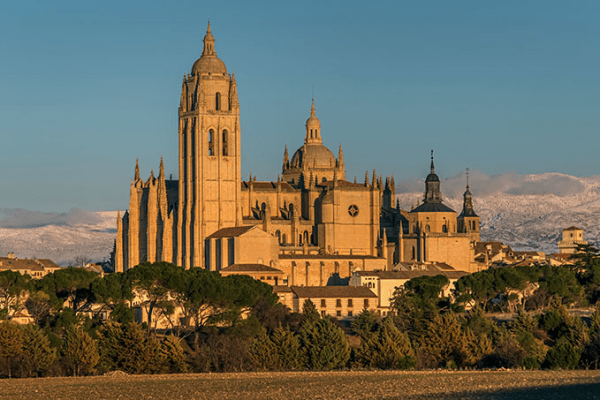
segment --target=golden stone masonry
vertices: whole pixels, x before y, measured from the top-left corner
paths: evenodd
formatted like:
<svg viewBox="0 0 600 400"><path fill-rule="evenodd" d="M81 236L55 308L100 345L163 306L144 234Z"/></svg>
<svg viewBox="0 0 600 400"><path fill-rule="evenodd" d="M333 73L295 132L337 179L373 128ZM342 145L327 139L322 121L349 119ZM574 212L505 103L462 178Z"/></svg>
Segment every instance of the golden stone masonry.
<svg viewBox="0 0 600 400"><path fill-rule="evenodd" d="M250 273L272 278L272 284L292 286L319 286L348 284L350 278L356 271L391 271L401 263L443 262L460 271L473 272L478 268L474 258L474 243L479 241L479 218L473 209L472 196L467 185L462 213L458 216L456 212L443 204L439 179L434 170L433 153L422 204L410 211L403 210L395 203L395 178L367 174L361 183L346 181L344 156L340 145L337 157L323 144L323 136L313 100L306 126L304 144L290 157L285 146L282 171L275 181L258 181L251 175L247 182L241 178L240 115L235 74L228 74L225 64L216 56L214 39L209 24L201 56L183 78L179 111L179 180L166 179L162 158L157 178L152 172L146 182L140 178L137 162L130 188L130 209L119 217L115 250L115 271L124 271L142 262L168 261L186 268L199 267L229 273Z"/></svg>

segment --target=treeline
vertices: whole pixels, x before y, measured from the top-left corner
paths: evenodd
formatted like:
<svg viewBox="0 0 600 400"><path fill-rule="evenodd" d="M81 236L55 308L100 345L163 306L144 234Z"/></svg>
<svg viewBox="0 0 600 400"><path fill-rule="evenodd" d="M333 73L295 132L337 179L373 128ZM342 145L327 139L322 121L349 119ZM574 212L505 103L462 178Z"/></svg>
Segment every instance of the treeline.
<svg viewBox="0 0 600 400"><path fill-rule="evenodd" d="M449 283L444 276L415 278L395 293L391 311L384 319L364 309L349 326L343 326L333 317L322 317L312 301L305 302L302 313L292 313L279 303L270 286L246 276L222 277L219 273L196 269L186 270L167 263L142 264L123 273L111 274L104 277L76 268L63 269L38 280L9 271L0 273L0 317L4 319L26 309L35 322L20 326L7 321L0 323L0 376L16 377L101 374L117 370L133 374L224 371L277 370L325 370L343 368L408 369L449 368L598 368L600 357L600 310L585 319L570 314L567 309L574 305L592 305L597 301L600 279L600 261L591 256L572 267L553 267L545 266L501 268L479 272L459 279L452 297L442 296ZM515 311L513 319L495 320L488 316L488 312ZM134 323L134 307L144 315L145 324ZM162 329L156 329L158 320L163 322Z"/></svg>

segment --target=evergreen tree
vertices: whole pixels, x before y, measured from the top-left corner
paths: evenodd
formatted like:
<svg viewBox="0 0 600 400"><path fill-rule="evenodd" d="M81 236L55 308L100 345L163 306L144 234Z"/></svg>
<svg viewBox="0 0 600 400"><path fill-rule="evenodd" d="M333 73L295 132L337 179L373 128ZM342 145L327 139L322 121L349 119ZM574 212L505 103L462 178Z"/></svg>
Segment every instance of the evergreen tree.
<svg viewBox="0 0 600 400"><path fill-rule="evenodd" d="M56 352L51 346L48 338L40 328L34 325L30 324L24 326L22 330L23 336L22 368L27 371L27 376L38 376L48 369L56 359Z"/></svg>
<svg viewBox="0 0 600 400"><path fill-rule="evenodd" d="M264 332L255 338L250 344L248 351L249 356L255 368L262 370L270 370L278 368L279 364L279 357L277 348L267 334Z"/></svg>
<svg viewBox="0 0 600 400"><path fill-rule="evenodd" d="M546 355L544 366L553 369L573 369L578 365L581 355L581 350L573 345L566 339L562 339L557 342L555 346L549 349Z"/></svg>
<svg viewBox="0 0 600 400"><path fill-rule="evenodd" d="M304 363L304 354L301 347L300 339L289 327L285 328L279 327L273 333L271 340L274 346L278 356L278 365L280 369L287 370L294 370L301 369Z"/></svg>
<svg viewBox="0 0 600 400"><path fill-rule="evenodd" d="M438 315L429 323L427 331L421 341L423 350L430 363L435 367L444 367L455 368L467 365L471 358L468 342L455 315L451 313L447 313L442 315Z"/></svg>
<svg viewBox="0 0 600 400"><path fill-rule="evenodd" d="M159 358L164 361L166 371L170 373L183 373L188 372L189 368L186 360L186 356L181 343L180 339L173 335L167 335L160 344L160 354Z"/></svg>
<svg viewBox="0 0 600 400"><path fill-rule="evenodd" d="M81 327L72 326L66 331L62 349L63 362L66 368L71 372L73 376L80 376L91 372L98 363L99 357L97 345L90 335L85 332Z"/></svg>
<svg viewBox="0 0 600 400"><path fill-rule="evenodd" d="M321 370L328 370L345 366L350 356L350 348L348 344L344 333L341 328L328 318L324 318L304 326L301 332L301 341L305 354L305 364L308 369Z"/></svg>
<svg viewBox="0 0 600 400"><path fill-rule="evenodd" d="M314 303L309 299L304 301L302 309L303 319L303 324L310 324L314 323L320 319L319 313Z"/></svg>
<svg viewBox="0 0 600 400"><path fill-rule="evenodd" d="M361 337L362 340L361 345L356 352L356 361L363 366L382 369L407 369L415 366L415 359L414 352L407 334L400 332L394 324L391 318L385 318L376 332Z"/></svg>
<svg viewBox="0 0 600 400"><path fill-rule="evenodd" d="M23 352L23 345L24 343L22 331L17 325L8 322L0 323L0 360L6 368L9 379L12 377L12 371L14 365Z"/></svg>

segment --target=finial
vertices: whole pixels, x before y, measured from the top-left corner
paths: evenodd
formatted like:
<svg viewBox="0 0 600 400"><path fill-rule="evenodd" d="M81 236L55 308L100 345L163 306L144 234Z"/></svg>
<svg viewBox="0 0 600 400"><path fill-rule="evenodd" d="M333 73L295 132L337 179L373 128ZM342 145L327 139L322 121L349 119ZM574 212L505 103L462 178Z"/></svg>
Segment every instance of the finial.
<svg viewBox="0 0 600 400"><path fill-rule="evenodd" d="M210 20L208 20L207 33L211 33L210 22Z"/></svg>
<svg viewBox="0 0 600 400"><path fill-rule="evenodd" d="M314 117L315 115L315 109L314 98L312 99L311 112L311 117Z"/></svg>
<svg viewBox="0 0 600 400"><path fill-rule="evenodd" d="M466 170L466 177L467 183L466 188L469 189L469 167L467 167Z"/></svg>
<svg viewBox="0 0 600 400"><path fill-rule="evenodd" d="M138 181L140 179L139 164L138 159L136 158L135 175L135 181Z"/></svg>
<svg viewBox="0 0 600 400"><path fill-rule="evenodd" d="M164 177L164 167L163 158L161 155L160 162L159 173L159 177Z"/></svg>
<svg viewBox="0 0 600 400"><path fill-rule="evenodd" d="M434 151L432 148L431 153L431 173L434 173L434 157L433 155Z"/></svg>

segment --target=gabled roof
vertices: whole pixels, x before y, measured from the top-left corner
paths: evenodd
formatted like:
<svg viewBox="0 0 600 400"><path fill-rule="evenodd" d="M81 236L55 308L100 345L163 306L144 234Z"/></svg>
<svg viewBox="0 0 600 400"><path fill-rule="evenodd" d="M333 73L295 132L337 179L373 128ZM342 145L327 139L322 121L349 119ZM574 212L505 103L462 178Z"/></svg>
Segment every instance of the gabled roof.
<svg viewBox="0 0 600 400"><path fill-rule="evenodd" d="M291 290L300 298L365 298L377 298L377 295L368 288L363 286L305 286L291 286Z"/></svg>
<svg viewBox="0 0 600 400"><path fill-rule="evenodd" d="M583 230L583 229L573 226L570 227L562 230L565 231L579 230Z"/></svg>
<svg viewBox="0 0 600 400"><path fill-rule="evenodd" d="M256 227L257 226L243 226L239 227L229 227L223 228L213 233L206 238L208 239L216 238L233 237L237 237L247 232Z"/></svg>
<svg viewBox="0 0 600 400"><path fill-rule="evenodd" d="M449 279L458 279L463 276L469 275L469 273L464 271L443 271L421 270L412 270L410 271L358 271L354 273L360 276L375 276L381 279L387 279L408 280L423 276L428 276L432 277L440 275L446 276Z"/></svg>
<svg viewBox="0 0 600 400"><path fill-rule="evenodd" d="M237 272L242 273L257 272L261 272L277 274L284 274L281 270L267 266L263 264L233 264L229 266L221 269L220 271L225 272Z"/></svg>

